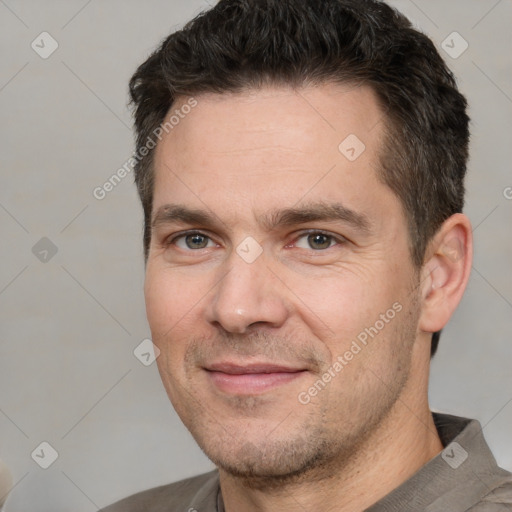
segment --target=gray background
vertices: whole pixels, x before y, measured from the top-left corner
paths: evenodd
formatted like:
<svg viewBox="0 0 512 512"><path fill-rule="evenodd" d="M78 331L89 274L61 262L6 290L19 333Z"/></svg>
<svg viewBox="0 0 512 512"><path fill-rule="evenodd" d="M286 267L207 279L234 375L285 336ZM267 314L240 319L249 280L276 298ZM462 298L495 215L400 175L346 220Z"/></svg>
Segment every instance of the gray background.
<svg viewBox="0 0 512 512"><path fill-rule="evenodd" d="M131 173L100 202L91 194L125 163L133 151L130 112L127 108L127 83L134 69L164 37L208 4L199 0L105 1L93 0L53 1L0 0L0 39L1 179L0 196L0 456L11 469L16 485L7 502L6 512L88 512L130 493L201 472L212 467L177 418L161 386L155 364L145 367L132 352L148 334L143 298L142 217ZM508 0L415 0L391 1L434 41L454 71L472 107L472 153L467 184L467 213L474 224L476 249L474 268L466 296L445 333L432 369L431 400L434 409L478 418L500 464L512 471L512 385L510 332L512 328L511 226L512 202L504 196L512 185L510 169L512 121L511 38L512 1ZM457 60L445 54L440 44L452 31L458 31L470 46ZM30 456L43 440L52 444L60 457L45 471ZM60 46L48 59L42 59L30 46L42 31L48 31ZM33 248L43 236L51 240L58 253L44 255L45 241Z"/></svg>

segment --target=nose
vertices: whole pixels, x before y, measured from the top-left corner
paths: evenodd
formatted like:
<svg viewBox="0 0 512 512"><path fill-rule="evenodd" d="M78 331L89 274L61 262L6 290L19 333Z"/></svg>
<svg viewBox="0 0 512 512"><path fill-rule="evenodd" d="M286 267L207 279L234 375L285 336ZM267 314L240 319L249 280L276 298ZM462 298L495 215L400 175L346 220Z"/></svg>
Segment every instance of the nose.
<svg viewBox="0 0 512 512"><path fill-rule="evenodd" d="M228 271L224 270L224 275L212 292L206 313L209 322L231 333L243 334L257 325L276 328L282 326L288 315L289 309L285 295L286 289L281 281L269 267L266 258L262 255L255 261L248 263L234 251L227 262Z"/></svg>

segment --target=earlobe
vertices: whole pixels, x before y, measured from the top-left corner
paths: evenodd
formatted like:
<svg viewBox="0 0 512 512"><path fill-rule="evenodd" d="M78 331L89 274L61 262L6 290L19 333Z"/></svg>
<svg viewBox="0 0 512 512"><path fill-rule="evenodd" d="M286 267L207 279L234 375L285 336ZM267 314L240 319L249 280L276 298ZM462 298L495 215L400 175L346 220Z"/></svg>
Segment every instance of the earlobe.
<svg viewBox="0 0 512 512"><path fill-rule="evenodd" d="M420 319L420 329L425 332L432 333L440 330L444 327L455 310L461 299L469 278L472 260L472 233L469 219L464 214L455 214L445 221L430 243L428 250L428 260L423 264L421 288L422 311Z"/></svg>

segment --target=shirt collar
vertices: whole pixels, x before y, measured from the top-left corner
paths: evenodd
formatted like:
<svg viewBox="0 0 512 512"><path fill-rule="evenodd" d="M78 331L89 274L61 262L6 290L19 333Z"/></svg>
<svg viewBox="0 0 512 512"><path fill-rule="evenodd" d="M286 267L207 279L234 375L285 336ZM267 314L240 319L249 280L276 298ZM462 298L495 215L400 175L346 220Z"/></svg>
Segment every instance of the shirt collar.
<svg viewBox="0 0 512 512"><path fill-rule="evenodd" d="M497 472L501 472L482 434L482 427L478 421L439 413L433 413L434 422L444 447L443 451L418 470L414 475L375 504L366 510L366 512L409 512L413 510L425 510L425 512L462 512L467 510L491 490L497 476Z"/></svg>
<svg viewBox="0 0 512 512"><path fill-rule="evenodd" d="M366 512L409 512L413 510L425 510L425 512L465 512L493 488L497 477L508 479L508 473L499 468L482 434L482 427L478 421L434 412L433 419L444 448L441 452L418 470L415 474L376 503L366 510ZM216 512L225 512L217 474L216 479L209 482L207 495L212 496L213 487L216 483Z"/></svg>

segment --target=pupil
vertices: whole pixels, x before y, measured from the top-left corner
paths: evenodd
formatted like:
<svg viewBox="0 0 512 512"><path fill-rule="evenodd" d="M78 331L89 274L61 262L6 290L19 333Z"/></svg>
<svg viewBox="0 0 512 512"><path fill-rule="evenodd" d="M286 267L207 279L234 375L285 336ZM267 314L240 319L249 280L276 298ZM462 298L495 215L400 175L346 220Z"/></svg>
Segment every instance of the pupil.
<svg viewBox="0 0 512 512"><path fill-rule="evenodd" d="M197 234L193 234L195 235L189 235L187 238L187 245L191 248L204 248L206 245L204 236Z"/></svg>
<svg viewBox="0 0 512 512"><path fill-rule="evenodd" d="M312 234L314 235L309 235L309 242L313 249L321 249L328 248L330 244L330 237L326 235L320 234Z"/></svg>

